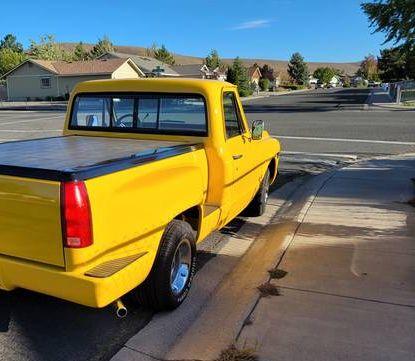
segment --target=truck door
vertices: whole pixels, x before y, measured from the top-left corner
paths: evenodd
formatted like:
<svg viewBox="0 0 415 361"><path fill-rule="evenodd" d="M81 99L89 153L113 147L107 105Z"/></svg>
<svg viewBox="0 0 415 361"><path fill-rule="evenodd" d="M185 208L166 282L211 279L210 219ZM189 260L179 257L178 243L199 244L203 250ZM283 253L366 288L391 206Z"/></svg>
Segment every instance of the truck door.
<svg viewBox="0 0 415 361"><path fill-rule="evenodd" d="M241 212L252 198L256 190L259 183L257 175L255 171L254 154L252 154L250 133L243 120L235 92L232 90L223 92L223 105L225 133L225 147L227 155L233 167L233 181L231 185L232 199L228 216L233 217Z"/></svg>

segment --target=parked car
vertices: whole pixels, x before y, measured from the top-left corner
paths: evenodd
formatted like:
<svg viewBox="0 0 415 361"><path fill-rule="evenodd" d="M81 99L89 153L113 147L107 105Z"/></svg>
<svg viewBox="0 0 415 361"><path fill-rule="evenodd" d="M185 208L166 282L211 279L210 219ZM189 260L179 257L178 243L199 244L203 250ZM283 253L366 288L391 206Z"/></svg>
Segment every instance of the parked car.
<svg viewBox="0 0 415 361"><path fill-rule="evenodd" d="M220 81L175 79L142 79L138 80L105 80L81 83L76 86L69 101L63 136L5 143L0 144L0 288L7 291L24 288L88 306L100 308L117 301L120 316L126 313L120 299L125 294L156 310L172 309L180 305L186 297L191 285L196 263L196 245L212 232L223 227L243 211L245 215L256 216L263 214L268 197L269 185L276 179L280 148L279 142L265 131L263 121L254 121L250 130L235 85Z"/></svg>

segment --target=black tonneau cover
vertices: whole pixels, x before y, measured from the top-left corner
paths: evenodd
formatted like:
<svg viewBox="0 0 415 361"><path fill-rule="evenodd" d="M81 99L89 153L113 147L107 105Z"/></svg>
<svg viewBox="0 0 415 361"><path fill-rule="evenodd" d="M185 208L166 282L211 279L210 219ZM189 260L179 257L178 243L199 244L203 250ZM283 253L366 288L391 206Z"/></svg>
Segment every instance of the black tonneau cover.
<svg viewBox="0 0 415 361"><path fill-rule="evenodd" d="M153 140L145 140L87 136L63 136L57 137L10 142L0 144L0 174L32 178L61 181L76 180L83 180L129 168L145 163L185 153L202 147L202 144L190 144L183 142L177 142Z"/></svg>

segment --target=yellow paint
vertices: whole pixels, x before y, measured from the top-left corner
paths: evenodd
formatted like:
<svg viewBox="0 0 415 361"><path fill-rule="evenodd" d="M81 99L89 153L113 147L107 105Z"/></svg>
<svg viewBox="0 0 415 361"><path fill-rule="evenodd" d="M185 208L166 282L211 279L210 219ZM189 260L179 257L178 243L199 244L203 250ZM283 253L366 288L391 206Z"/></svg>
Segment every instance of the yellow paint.
<svg viewBox="0 0 415 361"><path fill-rule="evenodd" d="M13 226L10 230L16 238L16 250L11 242L0 243L0 288L8 290L21 287L93 307L103 307L116 300L145 280L152 267L165 226L173 219L193 206L199 209L198 242L230 221L244 209L254 196L271 161L278 163L279 142L264 132L261 140L253 140L238 97L238 105L243 118L245 131L243 135L226 140L224 129L222 97L224 91L236 91L236 87L226 82L188 79L141 79L137 80L107 80L81 83L75 89L69 102L69 110L75 94L86 92L153 92L194 93L200 94L205 98L207 106L209 136L205 137L194 137L68 130L69 111L66 120L64 134L107 136L140 139L175 140L204 144L204 148L85 181L91 204L94 242L92 246L82 249L62 249L61 235L56 233L60 226L59 183L0 176L0 200L10 197L30 199L30 217L22 210L11 209L9 216L0 222L0 227ZM107 261L136 254L146 252L144 256L110 277L101 279L84 276L86 271ZM40 247L34 250L28 246L33 238L22 230L18 231L17 227L23 225L38 232L32 234L39 238ZM1 247L8 247L8 256L1 256ZM32 217L41 210L47 209L43 216ZM37 227L33 223L40 217L43 221ZM234 159L233 155L242 155L241 159ZM22 216L20 220L14 219L18 214ZM6 211L0 206L0 212Z"/></svg>

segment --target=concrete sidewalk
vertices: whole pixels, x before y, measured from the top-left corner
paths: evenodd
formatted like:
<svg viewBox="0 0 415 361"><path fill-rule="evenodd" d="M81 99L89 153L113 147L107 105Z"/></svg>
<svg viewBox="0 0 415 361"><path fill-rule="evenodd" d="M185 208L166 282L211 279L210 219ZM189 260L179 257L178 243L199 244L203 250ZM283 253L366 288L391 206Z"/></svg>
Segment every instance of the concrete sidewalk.
<svg viewBox="0 0 415 361"><path fill-rule="evenodd" d="M276 264L278 269L288 272L284 278L269 281L281 291L281 296L260 298L236 341L240 347L254 347L261 360L271 361L296 360L415 360L415 208L407 203L414 198L415 156L402 156L387 159L379 159L362 162L335 172L319 189L285 254Z"/></svg>
<svg viewBox="0 0 415 361"><path fill-rule="evenodd" d="M233 343L240 349L253 349L252 355L263 361L344 360L414 360L415 354L415 208L407 202L414 198L415 154L364 161L345 168L324 173L298 186L289 183L271 196L267 214L257 220L252 219L238 231L214 258L203 266L205 272L199 272L189 297L179 309L171 313L156 315L151 323L126 343L122 350L114 356L113 361L196 360L240 360L240 358L218 358L220 352ZM257 288L262 283L279 290L280 296L262 297ZM271 268L277 271L279 279L270 279L268 272ZM243 360L255 360L246 356Z"/></svg>
<svg viewBox="0 0 415 361"><path fill-rule="evenodd" d="M366 102L369 105L375 107L383 108L391 110L414 110L415 106L411 106L397 103L392 99L388 92L382 89L372 89L370 94Z"/></svg>

